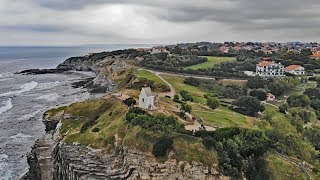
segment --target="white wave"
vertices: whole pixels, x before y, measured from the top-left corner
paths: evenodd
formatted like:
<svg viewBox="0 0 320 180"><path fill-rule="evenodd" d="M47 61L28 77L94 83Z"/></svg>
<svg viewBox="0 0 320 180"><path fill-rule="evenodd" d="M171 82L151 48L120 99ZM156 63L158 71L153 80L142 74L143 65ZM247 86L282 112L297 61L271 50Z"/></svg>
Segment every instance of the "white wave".
<svg viewBox="0 0 320 180"><path fill-rule="evenodd" d="M8 137L11 139L19 139L32 138L32 136L20 133L17 134L13 136Z"/></svg>
<svg viewBox="0 0 320 180"><path fill-rule="evenodd" d="M12 99L11 98L9 99L5 102L4 103L3 102L4 106L0 107L0 115L9 110L13 107L12 103Z"/></svg>
<svg viewBox="0 0 320 180"><path fill-rule="evenodd" d="M24 84L25 85L20 86L21 90L17 92L18 95L22 93L27 92L37 87L38 83L34 81L32 81L32 82Z"/></svg>
<svg viewBox="0 0 320 180"><path fill-rule="evenodd" d="M56 93L52 93L52 94L43 95L36 98L37 99L43 99L50 102L57 101L57 100L59 97L60 96Z"/></svg>
<svg viewBox="0 0 320 180"><path fill-rule="evenodd" d="M0 94L0 97L10 96L15 95L19 95L25 92L27 92L37 87L38 83L33 81L31 82L30 82L20 86L21 90L14 91L10 91L2 94Z"/></svg>
<svg viewBox="0 0 320 180"><path fill-rule="evenodd" d="M52 82L42 83L38 84L38 87L36 88L41 89L46 89L58 86L60 85L60 81L54 81L56 82Z"/></svg>
<svg viewBox="0 0 320 180"><path fill-rule="evenodd" d="M11 179L11 175L12 171L7 169L9 169L9 167L8 163L9 157L5 154L0 154L0 177L1 177L0 179L3 180L9 180Z"/></svg>
<svg viewBox="0 0 320 180"><path fill-rule="evenodd" d="M19 118L19 120L29 119L34 117L42 110L38 110L34 112L29 114L24 115Z"/></svg>

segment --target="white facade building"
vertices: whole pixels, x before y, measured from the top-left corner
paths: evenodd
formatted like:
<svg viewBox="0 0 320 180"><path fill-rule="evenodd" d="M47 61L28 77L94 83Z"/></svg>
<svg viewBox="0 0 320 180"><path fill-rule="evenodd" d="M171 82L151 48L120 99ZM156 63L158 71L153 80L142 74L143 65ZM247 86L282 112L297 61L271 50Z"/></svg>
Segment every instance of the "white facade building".
<svg viewBox="0 0 320 180"><path fill-rule="evenodd" d="M285 72L296 75L304 75L305 73L305 68L299 65L291 65L285 68Z"/></svg>
<svg viewBox="0 0 320 180"><path fill-rule="evenodd" d="M139 97L139 107L145 109L152 110L156 109L155 104L156 95L152 93L151 88L149 87L143 87L141 91Z"/></svg>
<svg viewBox="0 0 320 180"><path fill-rule="evenodd" d="M285 75L284 72L284 66L280 63L276 63L272 61L263 61L258 64L257 63L256 70L256 74L260 76L269 77L280 77Z"/></svg>

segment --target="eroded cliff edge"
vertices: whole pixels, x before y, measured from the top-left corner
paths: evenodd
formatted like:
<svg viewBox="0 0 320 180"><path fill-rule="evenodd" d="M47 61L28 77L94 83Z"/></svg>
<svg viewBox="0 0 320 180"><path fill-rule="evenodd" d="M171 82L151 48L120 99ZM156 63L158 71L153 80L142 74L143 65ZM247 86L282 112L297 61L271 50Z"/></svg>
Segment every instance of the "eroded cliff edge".
<svg viewBox="0 0 320 180"><path fill-rule="evenodd" d="M218 172L218 167L215 153L210 151L206 151L200 142L188 136L180 135L174 136L174 147L165 158L156 158L150 151L159 134L155 134L140 127L134 126L126 121L124 112L128 112L128 108L120 101L114 98L103 98L96 100L91 100L48 111L44 116L44 121L47 131L46 135L37 142L28 158L30 169L28 176L24 179L57 179L62 180L85 179L228 179ZM86 112L91 112L99 116L96 123L84 129L83 128L88 121L83 120L83 118L92 116Z"/></svg>

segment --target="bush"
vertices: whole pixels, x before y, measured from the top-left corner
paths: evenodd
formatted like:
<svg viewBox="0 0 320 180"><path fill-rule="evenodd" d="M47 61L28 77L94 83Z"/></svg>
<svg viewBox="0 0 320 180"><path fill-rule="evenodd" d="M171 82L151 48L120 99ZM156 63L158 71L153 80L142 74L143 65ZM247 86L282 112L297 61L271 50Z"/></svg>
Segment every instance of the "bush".
<svg viewBox="0 0 320 180"><path fill-rule="evenodd" d="M318 99L313 99L311 102L310 106L314 109L316 110L320 110L320 100Z"/></svg>
<svg viewBox="0 0 320 180"><path fill-rule="evenodd" d="M211 109L215 109L219 107L220 106L220 102L218 98L212 97L207 97L207 104Z"/></svg>
<svg viewBox="0 0 320 180"><path fill-rule="evenodd" d="M280 106L279 107L279 112L284 113L282 114L286 114L287 110L288 112L289 106L287 103L285 103Z"/></svg>
<svg viewBox="0 0 320 180"><path fill-rule="evenodd" d="M264 107L263 107L258 99L250 96L244 96L237 99L237 100L233 102L233 105L236 105L237 107L238 108L234 109L240 113L250 116L255 116L258 112L262 112L264 109Z"/></svg>
<svg viewBox="0 0 320 180"><path fill-rule="evenodd" d="M132 97L128 98L127 99L123 101L128 107L131 107L136 104L136 100Z"/></svg>
<svg viewBox="0 0 320 180"><path fill-rule="evenodd" d="M242 91L244 90L239 86L233 85L228 85L224 87L220 90L220 91L219 95L224 97L225 98L237 99L239 96L243 96L246 94Z"/></svg>
<svg viewBox="0 0 320 180"><path fill-rule="evenodd" d="M152 152L155 157L165 157L169 151L173 149L173 139L171 137L165 136L161 138L153 145L153 150Z"/></svg>
<svg viewBox="0 0 320 180"><path fill-rule="evenodd" d="M285 91L286 88L285 87L283 84L276 82L271 83L269 84L268 88L273 95L278 96L282 95Z"/></svg>
<svg viewBox="0 0 320 180"><path fill-rule="evenodd" d="M180 94L185 101L188 101L193 102L193 98L187 91L183 90L180 92Z"/></svg>
<svg viewBox="0 0 320 180"><path fill-rule="evenodd" d="M101 130L99 128L96 128L92 129L92 132L99 132Z"/></svg>
<svg viewBox="0 0 320 180"><path fill-rule="evenodd" d="M255 97L261 101L262 101L266 100L267 96L267 93L263 90L253 89L255 90L250 91L250 96Z"/></svg>
<svg viewBox="0 0 320 180"><path fill-rule="evenodd" d="M173 101L178 103L182 103L182 102L179 97L179 95L174 95L174 97Z"/></svg>
<svg viewBox="0 0 320 180"><path fill-rule="evenodd" d="M189 105L185 103L184 102L181 106L181 109L186 112L191 113L192 107Z"/></svg>
<svg viewBox="0 0 320 180"><path fill-rule="evenodd" d="M253 89L265 88L265 86L266 86L268 82L264 78L258 77L252 77L254 78L250 78L247 83L247 87Z"/></svg>
<svg viewBox="0 0 320 180"><path fill-rule="evenodd" d="M189 77L185 79L184 82L186 84L197 87L200 86L201 83L200 82L198 79L191 77Z"/></svg>
<svg viewBox="0 0 320 180"><path fill-rule="evenodd" d="M305 90L304 94L310 98L311 99L319 98L320 96L320 88L309 88Z"/></svg>
<svg viewBox="0 0 320 180"><path fill-rule="evenodd" d="M304 95L292 95L288 97L287 102L290 107L305 107L309 105L310 103L310 98L308 96Z"/></svg>
<svg viewBox="0 0 320 180"><path fill-rule="evenodd" d="M96 124L98 122L96 122L99 117L98 115L89 120L81 127L80 132L81 133L83 133L90 128Z"/></svg>

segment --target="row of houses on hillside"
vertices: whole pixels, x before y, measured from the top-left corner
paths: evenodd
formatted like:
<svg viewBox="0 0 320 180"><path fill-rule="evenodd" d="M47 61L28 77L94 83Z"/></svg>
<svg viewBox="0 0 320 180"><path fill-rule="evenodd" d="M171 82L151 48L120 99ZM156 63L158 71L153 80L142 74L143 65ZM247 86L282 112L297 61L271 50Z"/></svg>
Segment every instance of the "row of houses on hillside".
<svg viewBox="0 0 320 180"><path fill-rule="evenodd" d="M292 65L285 67L280 63L277 63L273 61L263 61L256 65L256 75L262 76L265 77L278 77L285 76L285 73L288 73L296 75L305 75L305 68L299 65Z"/></svg>

